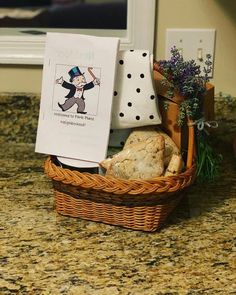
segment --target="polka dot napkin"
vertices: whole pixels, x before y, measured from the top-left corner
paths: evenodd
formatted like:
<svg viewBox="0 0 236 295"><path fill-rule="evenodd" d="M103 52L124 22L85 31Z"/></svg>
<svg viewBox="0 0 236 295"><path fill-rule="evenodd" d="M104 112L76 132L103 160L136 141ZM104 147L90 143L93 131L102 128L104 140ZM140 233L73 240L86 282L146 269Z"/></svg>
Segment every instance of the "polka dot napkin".
<svg viewBox="0 0 236 295"><path fill-rule="evenodd" d="M152 69L153 60L148 51L142 50L129 50L124 51L119 51L117 62L117 69L114 92L112 114L111 128L116 129L130 128L149 125L160 124L161 122L161 118L158 107L157 98L153 84Z"/></svg>
<svg viewBox="0 0 236 295"><path fill-rule="evenodd" d="M110 129L109 144L110 147L120 147L124 146L125 142L132 130L131 128L126 128L124 129Z"/></svg>

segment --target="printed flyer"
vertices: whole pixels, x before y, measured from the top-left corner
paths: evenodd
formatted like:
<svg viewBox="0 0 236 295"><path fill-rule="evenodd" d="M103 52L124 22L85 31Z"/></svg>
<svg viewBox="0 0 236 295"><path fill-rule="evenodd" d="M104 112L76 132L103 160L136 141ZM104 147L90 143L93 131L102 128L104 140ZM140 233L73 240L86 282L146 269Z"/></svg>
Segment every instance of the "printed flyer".
<svg viewBox="0 0 236 295"><path fill-rule="evenodd" d="M106 157L109 135L111 120L111 113L116 67L116 61L119 44L118 38L88 36L86 35L53 33L47 33L45 50L40 110L35 151L39 153L54 155L62 157L98 163Z"/></svg>

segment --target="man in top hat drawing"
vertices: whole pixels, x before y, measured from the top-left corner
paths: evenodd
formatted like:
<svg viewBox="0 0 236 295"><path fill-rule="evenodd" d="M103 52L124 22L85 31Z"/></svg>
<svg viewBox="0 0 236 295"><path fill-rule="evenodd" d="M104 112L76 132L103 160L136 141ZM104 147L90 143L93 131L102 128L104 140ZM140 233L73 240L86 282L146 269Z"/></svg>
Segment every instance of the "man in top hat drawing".
<svg viewBox="0 0 236 295"><path fill-rule="evenodd" d="M56 79L56 83L67 89L69 89L69 93L65 96L67 98L63 104L58 103L58 106L63 110L61 111L65 111L69 109L75 104L77 104L77 113L86 114L85 109L85 103L83 93L84 95L84 91L92 88L96 85L100 85L100 81L99 79L95 77L91 70L93 68L88 68L88 71L93 78L93 81L87 83L85 78L84 73L81 72L78 66L74 66L68 73L70 77L70 81L71 83L64 81L63 77Z"/></svg>

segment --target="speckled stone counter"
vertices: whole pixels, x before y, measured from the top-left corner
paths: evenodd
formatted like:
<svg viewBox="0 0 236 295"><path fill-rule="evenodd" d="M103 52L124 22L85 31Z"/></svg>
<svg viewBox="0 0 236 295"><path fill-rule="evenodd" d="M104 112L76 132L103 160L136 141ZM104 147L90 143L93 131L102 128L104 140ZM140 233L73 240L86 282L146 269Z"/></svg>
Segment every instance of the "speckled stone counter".
<svg viewBox="0 0 236 295"><path fill-rule="evenodd" d="M236 294L236 200L236 160L233 156L232 140L236 133L236 125L232 117L223 118L215 139L217 148L224 156L221 178L215 184L194 185L188 190L186 196L172 214L162 229L154 233L146 233L58 215L55 210L51 183L43 173L43 164L45 156L34 153L34 143L38 109L38 96L13 96L3 95L0 99L0 120L1 128L0 141L1 145L0 156L0 294L28 294L115 295L139 295L184 294L188 295L211 294Z"/></svg>

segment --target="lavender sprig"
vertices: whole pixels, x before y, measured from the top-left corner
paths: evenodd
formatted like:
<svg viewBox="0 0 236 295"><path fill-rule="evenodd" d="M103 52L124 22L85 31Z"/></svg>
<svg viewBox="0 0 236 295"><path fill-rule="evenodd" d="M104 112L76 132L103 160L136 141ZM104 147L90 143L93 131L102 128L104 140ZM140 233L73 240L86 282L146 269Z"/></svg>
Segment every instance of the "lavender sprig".
<svg viewBox="0 0 236 295"><path fill-rule="evenodd" d="M202 102L203 96L206 90L206 84L209 80L208 76L212 69L211 55L206 55L207 59L203 71L205 76L201 76L200 66L196 64L195 60L185 61L177 48L174 46L171 50L171 56L170 60L161 60L158 62L161 71L164 77L163 84L168 85L168 90L167 94L170 98L174 96L174 92L175 90L181 94L184 98L186 100L182 103L180 115L178 121L179 125L183 124L186 115L187 115L194 120L198 119L201 115Z"/></svg>

